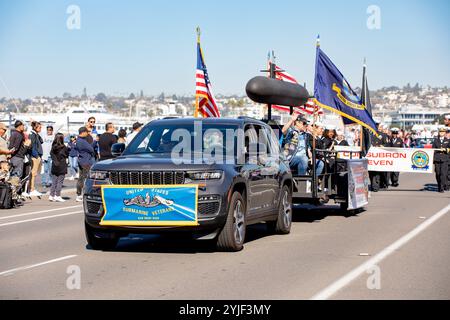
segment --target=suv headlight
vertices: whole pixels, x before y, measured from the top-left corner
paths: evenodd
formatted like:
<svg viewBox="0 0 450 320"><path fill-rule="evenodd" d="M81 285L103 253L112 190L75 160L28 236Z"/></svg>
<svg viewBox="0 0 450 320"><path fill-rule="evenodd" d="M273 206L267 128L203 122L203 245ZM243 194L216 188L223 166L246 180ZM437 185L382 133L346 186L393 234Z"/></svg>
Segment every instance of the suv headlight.
<svg viewBox="0 0 450 320"><path fill-rule="evenodd" d="M95 180L106 180L108 177L108 172L104 171L99 171L93 170L89 172L89 178Z"/></svg>
<svg viewBox="0 0 450 320"><path fill-rule="evenodd" d="M191 180L216 180L221 179L222 175L222 171L208 171L204 172L187 172L187 178Z"/></svg>

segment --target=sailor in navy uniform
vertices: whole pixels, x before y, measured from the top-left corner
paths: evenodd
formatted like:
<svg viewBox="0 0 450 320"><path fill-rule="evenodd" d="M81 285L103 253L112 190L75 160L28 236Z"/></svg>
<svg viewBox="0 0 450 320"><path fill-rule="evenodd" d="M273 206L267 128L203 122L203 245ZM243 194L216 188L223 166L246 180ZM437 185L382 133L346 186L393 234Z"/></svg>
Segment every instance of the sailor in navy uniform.
<svg viewBox="0 0 450 320"><path fill-rule="evenodd" d="M390 138L388 134L389 128L387 125L380 125L380 130L379 130L381 137L381 145L379 146L385 147L389 147L390 145ZM380 175L380 189L384 190L388 189L389 185L390 176L389 172L381 172Z"/></svg>
<svg viewBox="0 0 450 320"><path fill-rule="evenodd" d="M446 136L449 140L450 138L450 114L446 114L444 118L444 122L447 129L447 133ZM449 191L450 189L450 153L449 151L448 158L448 168L447 179L447 183L446 190Z"/></svg>
<svg viewBox="0 0 450 320"><path fill-rule="evenodd" d="M447 187L447 180L448 166L450 147L450 139L447 138L446 135L447 130L446 127L439 127L439 135L434 139L432 147L434 149L436 149L434 155L434 159L436 178L438 186L438 191L443 193Z"/></svg>
<svg viewBox="0 0 450 320"><path fill-rule="evenodd" d="M369 171L369 175L371 184L371 190L374 192L378 192L380 189L380 185L382 172L374 171ZM371 141L372 146L375 147L379 147L383 146L383 142L381 136L381 132L378 132L378 136L372 134ZM381 126L378 127L381 128Z"/></svg>
<svg viewBox="0 0 450 320"><path fill-rule="evenodd" d="M397 128L392 128L391 131L392 135L389 146L395 148L404 148L405 146L402 138L399 137L399 131L401 131ZM390 175L391 182L393 187L398 187L399 185L399 172L391 172Z"/></svg>

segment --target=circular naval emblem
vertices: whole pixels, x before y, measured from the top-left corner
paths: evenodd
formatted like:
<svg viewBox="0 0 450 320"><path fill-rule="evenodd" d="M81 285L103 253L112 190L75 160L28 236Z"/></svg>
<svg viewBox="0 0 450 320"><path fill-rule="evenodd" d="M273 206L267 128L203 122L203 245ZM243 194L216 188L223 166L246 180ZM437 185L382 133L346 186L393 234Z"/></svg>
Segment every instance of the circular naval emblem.
<svg viewBox="0 0 450 320"><path fill-rule="evenodd" d="M428 167L429 163L429 157L427 153L423 151L417 151L413 153L412 158L413 167L419 169L423 169Z"/></svg>

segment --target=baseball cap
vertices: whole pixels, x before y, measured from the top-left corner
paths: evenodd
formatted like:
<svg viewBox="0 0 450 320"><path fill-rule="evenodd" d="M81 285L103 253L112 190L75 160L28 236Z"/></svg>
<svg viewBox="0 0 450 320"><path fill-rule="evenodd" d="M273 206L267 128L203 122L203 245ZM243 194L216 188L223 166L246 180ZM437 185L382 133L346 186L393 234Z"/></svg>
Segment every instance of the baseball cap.
<svg viewBox="0 0 450 320"><path fill-rule="evenodd" d="M134 129L132 130L137 130L139 128L143 126L143 124L139 122L135 122L132 127Z"/></svg>
<svg viewBox="0 0 450 320"><path fill-rule="evenodd" d="M298 116L296 120L296 121L303 122L301 123L307 124L308 122L308 120L306 118L305 119L303 115L298 115Z"/></svg>

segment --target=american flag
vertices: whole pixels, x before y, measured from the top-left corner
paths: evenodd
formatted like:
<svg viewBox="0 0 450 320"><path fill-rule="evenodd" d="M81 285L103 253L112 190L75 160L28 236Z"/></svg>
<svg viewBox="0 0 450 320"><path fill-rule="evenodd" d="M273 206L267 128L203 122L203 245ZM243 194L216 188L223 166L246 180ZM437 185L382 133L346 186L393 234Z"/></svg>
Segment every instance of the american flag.
<svg viewBox="0 0 450 320"><path fill-rule="evenodd" d="M211 89L211 85L208 74L206 66L204 62L203 56L200 44L198 41L197 46L197 59L196 82L196 98L198 110L204 117L221 117Z"/></svg>
<svg viewBox="0 0 450 320"><path fill-rule="evenodd" d="M314 104L313 99L309 99L305 105L301 106L296 106L294 109L294 113L300 113L304 114L313 115L315 110L318 115L323 115L323 110ZM275 78L279 80L291 83L298 84L297 80L291 75L276 65L275 70ZM290 107L274 105L272 107L277 110L281 111L290 112Z"/></svg>

